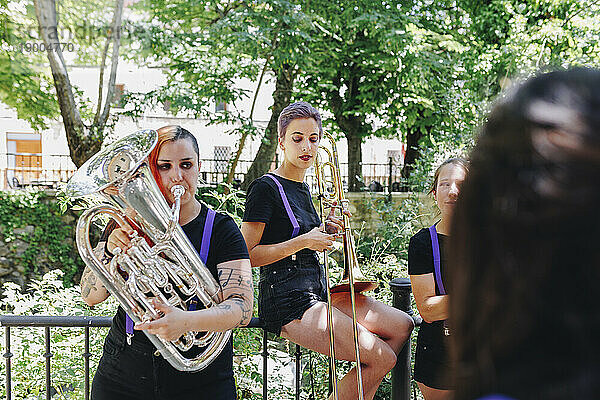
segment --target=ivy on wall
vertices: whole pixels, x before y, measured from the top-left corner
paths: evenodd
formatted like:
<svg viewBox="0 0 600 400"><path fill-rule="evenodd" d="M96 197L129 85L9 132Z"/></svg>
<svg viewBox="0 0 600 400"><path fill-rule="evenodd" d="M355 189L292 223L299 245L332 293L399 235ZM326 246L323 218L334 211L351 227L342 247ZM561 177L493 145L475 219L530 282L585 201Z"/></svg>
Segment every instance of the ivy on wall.
<svg viewBox="0 0 600 400"><path fill-rule="evenodd" d="M5 254L2 260L5 268L14 267L24 275L40 275L52 269L61 269L64 273L63 280L68 285L72 284L77 273L83 270L83 263L79 257L74 242L74 229L76 222L75 216L68 214L62 214L54 198L42 192L23 191L11 192L0 192L0 246Z"/></svg>

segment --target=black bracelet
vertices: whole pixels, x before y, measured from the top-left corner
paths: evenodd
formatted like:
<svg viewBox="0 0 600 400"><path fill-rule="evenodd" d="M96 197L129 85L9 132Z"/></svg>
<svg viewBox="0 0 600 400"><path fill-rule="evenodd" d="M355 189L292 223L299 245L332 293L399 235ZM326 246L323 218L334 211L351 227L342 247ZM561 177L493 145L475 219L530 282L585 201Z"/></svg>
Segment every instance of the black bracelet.
<svg viewBox="0 0 600 400"><path fill-rule="evenodd" d="M108 247L106 243L104 247L104 252L107 257L112 258L114 257L114 253L113 255L108 249Z"/></svg>

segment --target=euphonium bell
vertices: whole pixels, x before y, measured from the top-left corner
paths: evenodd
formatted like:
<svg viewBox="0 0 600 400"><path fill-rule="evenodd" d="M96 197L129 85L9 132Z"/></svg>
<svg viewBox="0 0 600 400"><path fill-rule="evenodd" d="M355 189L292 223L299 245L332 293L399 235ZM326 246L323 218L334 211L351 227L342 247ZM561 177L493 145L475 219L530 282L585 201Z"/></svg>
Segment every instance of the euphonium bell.
<svg viewBox="0 0 600 400"><path fill-rule="evenodd" d="M76 241L81 258L103 283L106 288L117 300L134 322L141 322L159 318L160 314L152 305L152 298L159 298L163 303L186 310L189 300L195 299L206 308L215 306L222 301L220 286L201 260L179 224L179 200L184 191L182 186L174 186L173 191L176 200L170 208L153 177L147 162L147 157L156 145L158 136L154 130L143 130L120 139L95 155L83 164L69 181L65 192L72 197L99 194L109 203L90 208L81 215L76 230ZM231 331L219 332L187 332L176 341L167 341L144 330L147 336L164 358L175 368L182 371L198 371L208 366L223 350L231 335ZM122 226L126 220L142 235L135 235L131 241L132 246L124 254L117 250L115 257L105 266L93 252L89 239L89 230L92 220L102 214L106 214Z"/></svg>

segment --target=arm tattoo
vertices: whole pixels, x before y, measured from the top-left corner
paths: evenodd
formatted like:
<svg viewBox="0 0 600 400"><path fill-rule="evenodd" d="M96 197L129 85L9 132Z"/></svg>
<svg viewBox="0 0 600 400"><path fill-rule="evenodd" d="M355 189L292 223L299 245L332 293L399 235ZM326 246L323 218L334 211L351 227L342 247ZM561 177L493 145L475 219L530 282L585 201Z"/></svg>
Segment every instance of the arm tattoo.
<svg viewBox="0 0 600 400"><path fill-rule="evenodd" d="M251 318L252 314L252 310L249 306L248 302L238 296L234 295L230 297L237 306L239 307L242 312L242 319L245 320Z"/></svg>
<svg viewBox="0 0 600 400"><path fill-rule="evenodd" d="M239 268L235 268L224 266L218 266L218 278L223 290L228 292L226 300L230 300L227 304L239 309L242 314L242 321L248 320L252 315L252 299L247 299L247 296L253 296L252 273L249 271L244 271ZM230 310L231 306L227 309Z"/></svg>
<svg viewBox="0 0 600 400"><path fill-rule="evenodd" d="M93 292L97 292L102 289L106 290L102 284L94 273L90 268L86 266L82 275L80 283L82 297L85 299L89 297ZM106 264L111 259L106 256L104 249L107 243L101 240L94 249L94 253L102 262Z"/></svg>
<svg viewBox="0 0 600 400"><path fill-rule="evenodd" d="M223 289L228 288L240 288L245 289L252 288L252 276L250 272L246 276L240 272L237 268L225 267L218 267L218 278L221 285Z"/></svg>
<svg viewBox="0 0 600 400"><path fill-rule="evenodd" d="M215 307L220 310L225 311L227 312L231 310L231 305L227 304L220 303Z"/></svg>
<svg viewBox="0 0 600 400"><path fill-rule="evenodd" d="M92 290L97 291L96 285L97 279L93 272L86 266L82 275L81 282L81 292L83 298L87 298L90 294Z"/></svg>

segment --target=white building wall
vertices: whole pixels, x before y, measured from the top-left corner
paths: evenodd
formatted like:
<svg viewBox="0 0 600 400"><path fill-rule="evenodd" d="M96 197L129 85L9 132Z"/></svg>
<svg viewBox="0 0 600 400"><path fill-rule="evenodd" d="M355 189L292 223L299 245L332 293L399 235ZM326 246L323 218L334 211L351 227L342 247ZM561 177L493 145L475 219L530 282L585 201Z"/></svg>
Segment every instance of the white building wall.
<svg viewBox="0 0 600 400"><path fill-rule="evenodd" d="M206 126L208 121L190 118L185 115L170 116L160 106L155 109L147 111L143 117L136 121L129 118L121 118L115 126L114 133L115 138L127 135L137 130L150 128L155 129L165 125L178 124L191 131L198 139L200 147L200 157L206 159L214 159L214 146L230 146L232 155L236 150L240 136L227 133L233 130L234 126L222 124ZM125 91L146 92L156 88L165 83L165 79L160 69L143 67L120 61L116 79L116 84L125 84ZM0 169L5 169L8 163L7 152L7 133L34 133L34 129L25 121L18 119L16 112L0 102ZM45 169L49 166L49 155L57 154L68 155L69 151L62 122L56 121L49 124L49 128L41 133ZM84 96L96 104L98 95L97 91L99 75L99 68L94 66L72 66L69 72L71 82L84 92ZM388 150L402 150L402 143L398 140L387 140L375 138L366 141L363 145L363 163L388 163ZM266 76L260 89L254 113L254 122L261 127L265 128L271 115L270 108L273 102L271 95L274 89L274 80ZM239 86L249 90L249 96L233 106L249 115L254 93L257 83L247 80L240 80ZM242 160L252 160L260 145L260 138L254 138L247 141L241 157ZM340 162L345 163L347 159L347 149L346 140L342 138L337 143ZM109 71L105 69L105 79L108 80ZM68 160L62 160L72 165Z"/></svg>

